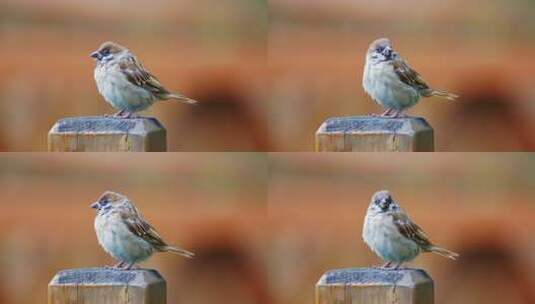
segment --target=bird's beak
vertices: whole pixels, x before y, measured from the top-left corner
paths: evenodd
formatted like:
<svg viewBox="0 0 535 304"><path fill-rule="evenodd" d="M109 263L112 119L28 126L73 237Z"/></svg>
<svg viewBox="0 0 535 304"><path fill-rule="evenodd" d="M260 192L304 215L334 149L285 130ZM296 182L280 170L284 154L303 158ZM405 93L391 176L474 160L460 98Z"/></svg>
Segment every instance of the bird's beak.
<svg viewBox="0 0 535 304"><path fill-rule="evenodd" d="M390 58L393 52L393 50L389 47L385 47L382 53L386 58Z"/></svg>
<svg viewBox="0 0 535 304"><path fill-rule="evenodd" d="M100 203L96 202L92 204L91 205L90 207L94 209L99 209L99 204Z"/></svg>
<svg viewBox="0 0 535 304"><path fill-rule="evenodd" d="M92 53L91 53L90 57L92 57L98 60L101 60L102 58L101 54L97 51L96 51Z"/></svg>
<svg viewBox="0 0 535 304"><path fill-rule="evenodd" d="M386 209L387 207L387 205L386 200L381 200L381 203L380 201L379 205L381 209Z"/></svg>

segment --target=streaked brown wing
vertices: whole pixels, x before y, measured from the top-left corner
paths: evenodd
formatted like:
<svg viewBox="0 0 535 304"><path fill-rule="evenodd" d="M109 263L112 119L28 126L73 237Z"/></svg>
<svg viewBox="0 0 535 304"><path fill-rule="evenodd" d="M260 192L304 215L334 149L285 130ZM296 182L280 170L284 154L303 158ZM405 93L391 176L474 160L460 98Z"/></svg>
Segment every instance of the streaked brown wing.
<svg viewBox="0 0 535 304"><path fill-rule="evenodd" d="M395 72L398 76L401 81L408 85L421 90L429 89L428 85L424 81L417 72L410 67L405 61L400 59L392 61L392 64Z"/></svg>
<svg viewBox="0 0 535 304"><path fill-rule="evenodd" d="M134 212L130 212L127 214L123 212L121 216L128 229L134 234L140 237L153 245L156 249L167 246L167 244L160 236L155 229L142 218L136 210Z"/></svg>
<svg viewBox="0 0 535 304"><path fill-rule="evenodd" d="M393 213L392 216L395 224L401 234L406 237L414 241L419 245L424 248L432 245L425 234L421 228L410 220L406 214L400 213Z"/></svg>
<svg viewBox="0 0 535 304"><path fill-rule="evenodd" d="M127 60L122 60L119 64L120 69L125 75L128 81L135 85L139 86L158 95L163 94L167 94L169 93L160 83L157 78L144 69L142 65L135 57L131 56L126 59Z"/></svg>

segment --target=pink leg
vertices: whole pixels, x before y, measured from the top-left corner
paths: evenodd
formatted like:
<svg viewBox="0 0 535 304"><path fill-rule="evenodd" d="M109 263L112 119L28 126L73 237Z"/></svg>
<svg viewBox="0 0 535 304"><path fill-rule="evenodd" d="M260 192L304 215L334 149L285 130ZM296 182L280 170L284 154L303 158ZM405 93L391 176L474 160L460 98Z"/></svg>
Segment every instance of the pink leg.
<svg viewBox="0 0 535 304"><path fill-rule="evenodd" d="M103 268L110 269L120 269L124 266L125 262L124 261L120 261L120 262L112 266L106 266Z"/></svg>
<svg viewBox="0 0 535 304"><path fill-rule="evenodd" d="M398 111L395 111L393 115L390 117L395 118L404 118L408 116L402 112L404 111L400 110L396 110Z"/></svg>
<svg viewBox="0 0 535 304"><path fill-rule="evenodd" d="M126 114L122 117L125 118L138 118L138 115L135 114L131 112L127 112L125 111Z"/></svg>
<svg viewBox="0 0 535 304"><path fill-rule="evenodd" d="M138 267L135 263L130 263L123 269L128 270L134 270L139 269L139 265Z"/></svg>
<svg viewBox="0 0 535 304"><path fill-rule="evenodd" d="M396 270L398 270L402 264L402 262L400 262L396 264L394 268Z"/></svg>
<svg viewBox="0 0 535 304"><path fill-rule="evenodd" d="M114 113L112 117L123 117L124 112L126 111L122 110L118 111L120 112L116 112L115 115Z"/></svg>
<svg viewBox="0 0 535 304"><path fill-rule="evenodd" d="M388 109L379 116L384 117L389 117L391 116L391 112L393 111L392 109Z"/></svg>

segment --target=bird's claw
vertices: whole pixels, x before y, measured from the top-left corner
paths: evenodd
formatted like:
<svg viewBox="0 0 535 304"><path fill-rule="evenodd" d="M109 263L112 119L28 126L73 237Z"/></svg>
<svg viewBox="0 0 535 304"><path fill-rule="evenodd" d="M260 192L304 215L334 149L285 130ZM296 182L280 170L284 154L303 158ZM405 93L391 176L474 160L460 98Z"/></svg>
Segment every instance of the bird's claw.
<svg viewBox="0 0 535 304"><path fill-rule="evenodd" d="M139 118L139 116L131 112L125 111L126 110L122 110L112 115L111 117L116 118L122 118L126 119L131 118ZM105 115L106 117L110 117L109 115Z"/></svg>
<svg viewBox="0 0 535 304"><path fill-rule="evenodd" d="M129 264L125 267L122 269L127 270L136 270L140 269L140 267L134 263L130 263L132 264Z"/></svg>

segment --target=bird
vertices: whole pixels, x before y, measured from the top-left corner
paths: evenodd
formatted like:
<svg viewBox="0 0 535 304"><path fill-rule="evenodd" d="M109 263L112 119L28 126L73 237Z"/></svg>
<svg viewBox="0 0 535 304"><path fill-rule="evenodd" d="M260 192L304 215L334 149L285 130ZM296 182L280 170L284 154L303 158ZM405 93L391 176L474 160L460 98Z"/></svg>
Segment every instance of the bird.
<svg viewBox="0 0 535 304"><path fill-rule="evenodd" d="M97 201L91 204L91 208L96 209L97 214L95 218L94 225L98 241L102 248L111 256L119 262L111 267L114 269L123 269L127 270L139 268L136 264L149 258L155 252L169 252L183 256L187 258L192 258L196 255L189 251L169 245L162 239L158 233L149 223L145 221L141 214L130 200L125 195L110 191L106 191L101 195Z"/></svg>
<svg viewBox="0 0 535 304"><path fill-rule="evenodd" d="M144 110L157 101L164 100L173 99L190 104L197 104L196 100L186 97L179 93L173 93L164 88L157 78L145 69L142 64L130 50L120 44L110 41L101 44L99 48L90 55L97 62L94 71L94 77L98 91L102 95L106 102L119 111L113 115L113 117L124 118L132 118L137 117L134 113Z"/></svg>
<svg viewBox="0 0 535 304"><path fill-rule="evenodd" d="M372 197L365 217L362 234L362 238L369 248L384 261L387 261L381 268L391 268L392 263L395 263L394 269L399 269L402 263L410 261L417 257L422 252L430 252L438 254L453 260L459 259L459 254L433 244L428 238L422 229L413 222L394 200L388 190L382 190L375 193Z"/></svg>
<svg viewBox="0 0 535 304"><path fill-rule="evenodd" d="M413 106L423 97L430 97L434 96L451 100L457 99L458 95L442 90L430 88L418 73L409 66L394 50L391 41L387 38L381 38L372 42L369 46L366 56L366 60L364 68L362 84L365 92L382 107L387 110L379 116L395 118L407 116L402 112Z"/></svg>

